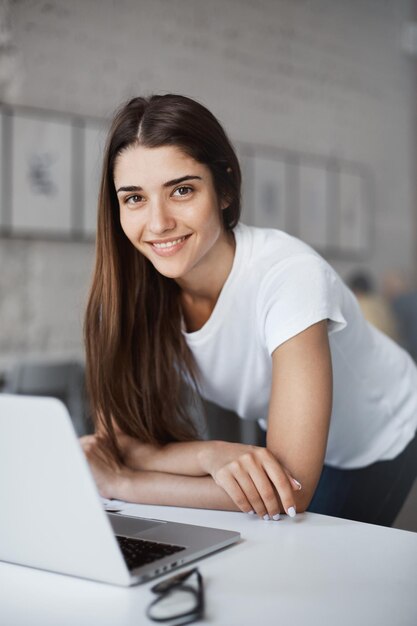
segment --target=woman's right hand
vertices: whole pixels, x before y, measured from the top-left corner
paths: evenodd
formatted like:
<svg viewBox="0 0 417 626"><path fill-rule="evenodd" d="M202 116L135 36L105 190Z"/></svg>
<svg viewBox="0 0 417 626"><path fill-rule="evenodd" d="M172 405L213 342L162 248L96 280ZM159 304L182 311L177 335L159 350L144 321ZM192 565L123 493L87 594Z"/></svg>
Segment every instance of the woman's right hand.
<svg viewBox="0 0 417 626"><path fill-rule="evenodd" d="M286 513L292 517L296 514L296 506L293 492L301 490L301 485L275 457L267 448L249 445L217 441L218 442L206 442L211 445L202 450L201 455L202 464L218 485L222 487L242 512L254 512L264 519L268 518L279 519L279 514L283 507Z"/></svg>
<svg viewBox="0 0 417 626"><path fill-rule="evenodd" d="M88 462L99 492L101 496L110 499L117 498L117 486L120 481L129 471L115 459L111 451L105 438L99 435L87 435L80 438L80 444Z"/></svg>

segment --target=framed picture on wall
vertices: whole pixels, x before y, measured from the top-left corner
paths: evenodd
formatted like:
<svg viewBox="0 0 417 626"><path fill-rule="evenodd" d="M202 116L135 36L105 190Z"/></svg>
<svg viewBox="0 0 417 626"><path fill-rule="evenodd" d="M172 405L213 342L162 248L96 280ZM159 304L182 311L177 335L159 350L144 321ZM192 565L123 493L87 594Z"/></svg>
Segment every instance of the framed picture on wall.
<svg viewBox="0 0 417 626"><path fill-rule="evenodd" d="M44 116L33 116L21 113L12 115L12 181L11 204L11 230L13 234L53 234L63 236L70 236L72 227L72 125L69 119L54 119Z"/></svg>
<svg viewBox="0 0 417 626"><path fill-rule="evenodd" d="M287 187L286 164L283 160L277 160L262 156L255 155L254 162L254 224L259 227L267 227L285 230L286 226L287 218L288 192Z"/></svg>
<svg viewBox="0 0 417 626"><path fill-rule="evenodd" d="M339 248L344 252L349 252L362 254L366 252L369 246L370 233L369 212L369 207L366 201L365 185L366 183L364 176L358 172L353 172L342 169L339 174Z"/></svg>
<svg viewBox="0 0 417 626"><path fill-rule="evenodd" d="M94 237L96 232L97 214L97 206L99 186L106 134L105 124L89 123L84 128L84 184L83 213L83 226L82 231L85 236L90 237Z"/></svg>
<svg viewBox="0 0 417 626"><path fill-rule="evenodd" d="M315 248L325 250L328 245L328 173L324 166L311 164L299 162L298 177L298 194L299 204L298 227L298 235L301 239Z"/></svg>

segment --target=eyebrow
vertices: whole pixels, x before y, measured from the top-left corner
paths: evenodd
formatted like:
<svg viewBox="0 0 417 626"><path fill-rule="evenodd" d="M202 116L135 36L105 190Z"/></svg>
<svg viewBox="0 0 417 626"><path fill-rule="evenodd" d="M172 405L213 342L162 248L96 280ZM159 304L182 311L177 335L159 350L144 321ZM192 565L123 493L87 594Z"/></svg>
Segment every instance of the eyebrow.
<svg viewBox="0 0 417 626"><path fill-rule="evenodd" d="M167 182L163 183L163 187L170 187L181 183L186 181L195 180L202 180L202 177L194 175L186 175L181 177L167 181ZM139 186L122 186L117 189L116 193L122 192L138 192L143 190L143 188Z"/></svg>

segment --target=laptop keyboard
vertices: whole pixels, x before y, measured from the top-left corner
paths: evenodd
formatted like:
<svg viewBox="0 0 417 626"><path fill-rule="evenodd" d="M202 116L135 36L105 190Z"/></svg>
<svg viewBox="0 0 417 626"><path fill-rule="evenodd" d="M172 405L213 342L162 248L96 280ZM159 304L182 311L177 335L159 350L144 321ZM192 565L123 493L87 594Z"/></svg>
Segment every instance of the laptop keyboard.
<svg viewBox="0 0 417 626"><path fill-rule="evenodd" d="M130 571L137 567L142 566L180 551L185 550L185 547L181 546L153 542L151 541L121 536L116 536L121 550Z"/></svg>

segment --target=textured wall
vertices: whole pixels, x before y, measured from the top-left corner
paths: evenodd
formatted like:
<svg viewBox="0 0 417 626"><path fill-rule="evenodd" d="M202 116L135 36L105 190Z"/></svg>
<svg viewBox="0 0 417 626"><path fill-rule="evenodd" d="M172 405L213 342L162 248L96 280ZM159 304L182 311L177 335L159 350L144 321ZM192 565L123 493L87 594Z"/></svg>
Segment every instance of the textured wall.
<svg viewBox="0 0 417 626"><path fill-rule="evenodd" d="M368 165L374 174L377 212L375 247L368 266L377 275L391 265L413 269L415 240L413 187L415 163L415 63L401 51L401 28L411 13L411 0L156 0L17 0L10 2L0 2L0 96L4 101L85 115L108 116L121 101L132 95L174 91L198 98L212 109L235 139L351 159ZM0 365L18 354L82 355L81 322L93 254L92 244L7 240L0 241ZM351 268L351 264L334 263L343 274Z"/></svg>

